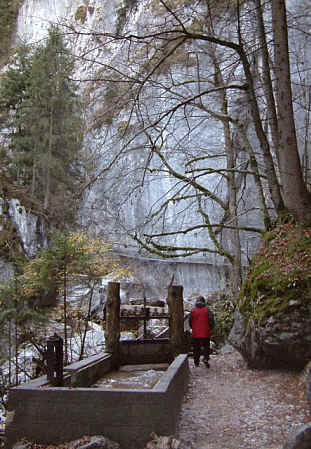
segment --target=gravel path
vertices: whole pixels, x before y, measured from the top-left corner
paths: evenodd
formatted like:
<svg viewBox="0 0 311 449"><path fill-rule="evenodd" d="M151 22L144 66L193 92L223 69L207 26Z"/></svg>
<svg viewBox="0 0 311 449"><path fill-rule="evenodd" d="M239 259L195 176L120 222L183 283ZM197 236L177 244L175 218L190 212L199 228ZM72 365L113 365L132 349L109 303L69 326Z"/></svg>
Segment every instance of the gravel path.
<svg viewBox="0 0 311 449"><path fill-rule="evenodd" d="M189 362L190 368L190 384L182 407L179 425L178 437L184 449L281 449L292 426L309 422L311 419L305 393L305 385L301 374L271 370L252 370L247 367L239 353L235 351L228 354L212 355L209 370L201 363L199 367L194 366L192 358Z"/></svg>

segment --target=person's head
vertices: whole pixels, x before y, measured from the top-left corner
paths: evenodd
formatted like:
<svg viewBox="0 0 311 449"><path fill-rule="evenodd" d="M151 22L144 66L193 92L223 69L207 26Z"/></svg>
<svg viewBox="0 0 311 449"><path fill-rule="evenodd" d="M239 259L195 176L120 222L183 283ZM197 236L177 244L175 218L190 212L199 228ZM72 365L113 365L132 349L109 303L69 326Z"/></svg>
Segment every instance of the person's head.
<svg viewBox="0 0 311 449"><path fill-rule="evenodd" d="M200 297L197 297L195 305L197 305L195 306L201 308L205 306L205 298L202 296L198 296Z"/></svg>

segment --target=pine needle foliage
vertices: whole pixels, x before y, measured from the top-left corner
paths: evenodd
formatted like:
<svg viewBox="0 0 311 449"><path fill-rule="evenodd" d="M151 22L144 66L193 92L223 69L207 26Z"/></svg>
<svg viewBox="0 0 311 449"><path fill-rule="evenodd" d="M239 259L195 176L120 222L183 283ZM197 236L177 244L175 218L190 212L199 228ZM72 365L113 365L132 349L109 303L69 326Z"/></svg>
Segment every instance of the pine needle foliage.
<svg viewBox="0 0 311 449"><path fill-rule="evenodd" d="M19 9L23 2L23 0L0 0L0 58L0 62L4 62L8 54L11 41L13 35L16 28L16 21Z"/></svg>
<svg viewBox="0 0 311 449"><path fill-rule="evenodd" d="M22 344L27 341L27 336L32 328L38 324L41 325L46 322L46 314L36 306L32 298L26 298L23 293L23 286L20 278L16 276L7 283L0 286L0 328L2 337L2 341L6 343L2 352L1 364L7 362L8 368L8 372L5 383L2 387L1 393L5 393L6 389L13 384L18 385L20 382L20 376L22 369L19 365L19 361L21 353ZM0 400L3 401L3 396Z"/></svg>
<svg viewBox="0 0 311 449"><path fill-rule="evenodd" d="M0 285L0 326L6 324L9 320L13 320L20 326L26 326L36 322L43 322L45 318L43 311L36 306L31 297L26 298L23 292L23 286L20 279L18 277L14 277L6 284Z"/></svg>
<svg viewBox="0 0 311 449"><path fill-rule="evenodd" d="M0 84L0 120L3 130L8 130L4 137L7 153L10 157L10 175L23 185L28 187L33 198L42 202L45 210L60 226L73 219L75 210L74 193L80 185L82 177L81 156L83 132L83 114L77 86L72 80L74 61L57 27L51 27L46 41L33 49L26 46L19 48ZM63 206L70 203L70 207Z"/></svg>

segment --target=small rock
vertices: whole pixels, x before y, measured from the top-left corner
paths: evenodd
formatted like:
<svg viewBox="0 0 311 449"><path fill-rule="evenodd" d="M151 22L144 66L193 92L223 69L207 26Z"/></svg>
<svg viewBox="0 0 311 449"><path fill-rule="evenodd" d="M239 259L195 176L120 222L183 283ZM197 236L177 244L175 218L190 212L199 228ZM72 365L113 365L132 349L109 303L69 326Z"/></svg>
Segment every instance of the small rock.
<svg viewBox="0 0 311 449"><path fill-rule="evenodd" d="M180 449L180 446L181 442L173 437L174 436L159 436L152 432L151 436L152 440L146 444L146 449Z"/></svg>
<svg viewBox="0 0 311 449"><path fill-rule="evenodd" d="M29 449L31 447L31 443L27 442L20 441L18 442L14 445L12 449Z"/></svg>
<svg viewBox="0 0 311 449"><path fill-rule="evenodd" d="M303 424L305 425L301 425L293 426L295 427L291 430L283 447L283 449L310 449L311 445L311 425L309 424Z"/></svg>
<svg viewBox="0 0 311 449"><path fill-rule="evenodd" d="M220 353L223 354L229 354L233 352L234 348L229 344L226 344L221 348Z"/></svg>
<svg viewBox="0 0 311 449"><path fill-rule="evenodd" d="M105 437L101 436L93 436L88 443L75 447L78 449L119 449L120 445L117 443L112 441Z"/></svg>
<svg viewBox="0 0 311 449"><path fill-rule="evenodd" d="M67 443L65 448L72 449L120 449L119 443L113 441L103 436L99 435L97 436L84 437L81 439L75 440ZM15 444L12 449L28 449L34 447L32 442L25 441L20 441ZM51 448L56 448L60 446L50 445L45 446ZM43 445L39 447L46 447Z"/></svg>

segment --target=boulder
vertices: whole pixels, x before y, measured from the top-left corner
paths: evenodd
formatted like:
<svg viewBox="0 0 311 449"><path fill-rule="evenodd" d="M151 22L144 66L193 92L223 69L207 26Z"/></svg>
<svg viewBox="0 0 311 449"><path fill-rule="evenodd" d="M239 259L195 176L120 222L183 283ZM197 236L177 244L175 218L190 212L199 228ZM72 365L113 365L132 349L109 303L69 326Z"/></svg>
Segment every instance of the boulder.
<svg viewBox="0 0 311 449"><path fill-rule="evenodd" d="M235 312L234 324L228 338L229 343L239 351L247 362L250 367L259 369L272 368L281 368L297 370L303 369L311 358L311 327L310 314L303 315L305 312L294 318L294 311L292 319L290 314L276 317L270 317L265 323L257 322L251 318L245 317L238 308Z"/></svg>
<svg viewBox="0 0 311 449"><path fill-rule="evenodd" d="M229 343L240 352L250 367L262 369L271 368L282 368L300 370L311 360L311 280L310 276L311 252L311 232L310 228L302 229L293 225L286 225L277 228L269 234L264 245L254 257L244 279L237 301L234 317L234 323L228 338Z"/></svg>

